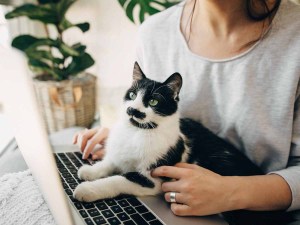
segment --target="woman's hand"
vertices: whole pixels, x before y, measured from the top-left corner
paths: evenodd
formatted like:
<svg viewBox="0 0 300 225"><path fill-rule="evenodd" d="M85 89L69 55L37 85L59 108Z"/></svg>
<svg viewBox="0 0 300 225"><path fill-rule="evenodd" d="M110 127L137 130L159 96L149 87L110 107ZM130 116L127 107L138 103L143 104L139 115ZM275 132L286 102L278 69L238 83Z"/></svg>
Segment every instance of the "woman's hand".
<svg viewBox="0 0 300 225"><path fill-rule="evenodd" d="M105 150L103 147L104 143L106 140L108 136L109 130L108 128L94 128L92 129L86 129L75 134L73 138L73 144L77 144L79 147L83 155L83 159L87 159L91 153L92 159L95 160L103 158L104 154L105 154ZM102 148L97 151L93 152L94 148L98 144L102 145Z"/></svg>
<svg viewBox="0 0 300 225"><path fill-rule="evenodd" d="M223 177L211 171L193 164L179 163L174 166L176 167L166 166L159 167L152 171L152 177L167 177L175 179L174 181L166 182L162 184L162 189L165 194L165 198L167 202L170 202L170 192L176 192L176 203L171 203L171 209L175 215L184 216L196 215L198 216L209 215L231 210L233 205L236 204L231 200L232 188L227 183L226 177Z"/></svg>

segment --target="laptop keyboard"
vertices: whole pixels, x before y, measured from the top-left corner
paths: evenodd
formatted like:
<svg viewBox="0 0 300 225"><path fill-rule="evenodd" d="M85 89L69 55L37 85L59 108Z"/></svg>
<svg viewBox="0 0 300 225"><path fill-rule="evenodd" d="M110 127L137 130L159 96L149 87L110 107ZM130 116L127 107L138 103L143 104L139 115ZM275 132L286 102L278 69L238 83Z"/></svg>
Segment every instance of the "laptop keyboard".
<svg viewBox="0 0 300 225"><path fill-rule="evenodd" d="M153 213L146 208L138 199L132 196L120 196L116 198L100 200L90 203L80 202L73 198L73 192L77 185L82 182L77 176L78 169L84 164L93 164L94 162L90 160L83 160L81 152L69 152L67 153L58 153L54 154L59 173L63 184L63 187L70 200L77 209L87 225L105 225L103 224L117 225L121 224L128 225L162 225L162 224Z"/></svg>

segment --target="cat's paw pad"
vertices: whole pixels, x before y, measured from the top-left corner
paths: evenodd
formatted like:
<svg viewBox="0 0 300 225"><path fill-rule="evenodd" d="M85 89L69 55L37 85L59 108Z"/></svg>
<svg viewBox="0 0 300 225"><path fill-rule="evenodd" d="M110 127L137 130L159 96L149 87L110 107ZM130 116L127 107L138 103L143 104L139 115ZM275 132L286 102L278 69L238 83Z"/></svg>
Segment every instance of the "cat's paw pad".
<svg viewBox="0 0 300 225"><path fill-rule="evenodd" d="M79 169L77 174L79 179L87 181L91 181L97 179L97 177L96 177L92 168L93 167L89 165L85 165L83 166Z"/></svg>
<svg viewBox="0 0 300 225"><path fill-rule="evenodd" d="M92 202L97 200L97 198L96 194L93 190L93 189L92 185L88 182L84 182L80 184L75 188L75 189L73 193L73 197L76 199L80 201L87 202Z"/></svg>

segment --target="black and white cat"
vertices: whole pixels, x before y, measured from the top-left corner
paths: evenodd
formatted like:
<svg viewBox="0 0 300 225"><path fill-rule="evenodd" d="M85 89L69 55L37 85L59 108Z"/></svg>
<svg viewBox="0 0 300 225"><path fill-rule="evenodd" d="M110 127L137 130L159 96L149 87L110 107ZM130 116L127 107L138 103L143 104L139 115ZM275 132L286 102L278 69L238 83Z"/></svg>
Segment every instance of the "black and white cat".
<svg viewBox="0 0 300 225"><path fill-rule="evenodd" d="M161 193L161 185L164 179L151 177L151 172L154 168L164 165L174 165L179 162L184 162L196 164L224 176L246 176L263 174L262 170L253 163L232 145L215 135L199 123L189 119L181 119L178 110L179 94L182 84L181 74L175 73L162 83L151 80L146 77L136 62L133 73L133 84L126 93L124 100L124 106L122 116L111 131L106 144L107 151L104 159L92 166L85 165L79 169L78 174L79 178L87 181L78 185L74 192L74 197L79 200L89 202L100 199L116 197L121 194L126 194L138 196L155 195ZM286 213L280 212L252 212L239 210L222 214L231 225L268 225L284 225L289 219Z"/></svg>

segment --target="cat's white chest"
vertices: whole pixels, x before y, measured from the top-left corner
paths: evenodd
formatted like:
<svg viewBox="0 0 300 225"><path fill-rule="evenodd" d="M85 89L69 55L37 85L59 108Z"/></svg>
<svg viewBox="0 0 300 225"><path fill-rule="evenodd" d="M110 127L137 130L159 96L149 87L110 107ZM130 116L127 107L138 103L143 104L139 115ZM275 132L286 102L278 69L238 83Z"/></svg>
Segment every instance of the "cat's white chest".
<svg viewBox="0 0 300 225"><path fill-rule="evenodd" d="M115 126L111 131L107 143L107 153L106 157L108 157L113 161L115 165L119 167L122 172L139 171L143 171L148 169L152 165L150 164L156 163L158 159L164 156L171 146L175 145L178 133L175 134L173 139L170 135L170 131L165 132L154 130L148 130L138 129L134 127L129 123L119 122ZM169 135L167 138L165 134Z"/></svg>

